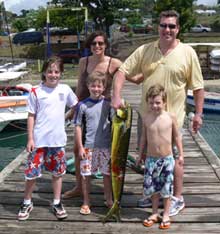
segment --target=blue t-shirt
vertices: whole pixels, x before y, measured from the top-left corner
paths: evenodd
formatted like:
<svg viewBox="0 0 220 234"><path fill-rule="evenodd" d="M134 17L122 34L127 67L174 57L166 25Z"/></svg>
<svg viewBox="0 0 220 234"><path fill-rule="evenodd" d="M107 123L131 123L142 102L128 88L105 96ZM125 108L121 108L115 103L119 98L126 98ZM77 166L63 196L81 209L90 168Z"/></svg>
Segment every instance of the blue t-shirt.
<svg viewBox="0 0 220 234"><path fill-rule="evenodd" d="M81 126L83 129L85 139L84 143L84 147L91 148L110 148L111 144L111 122L113 111L110 105L110 101L104 98L97 100L92 99L89 97L78 103L75 114L74 119L74 124L77 126Z"/></svg>

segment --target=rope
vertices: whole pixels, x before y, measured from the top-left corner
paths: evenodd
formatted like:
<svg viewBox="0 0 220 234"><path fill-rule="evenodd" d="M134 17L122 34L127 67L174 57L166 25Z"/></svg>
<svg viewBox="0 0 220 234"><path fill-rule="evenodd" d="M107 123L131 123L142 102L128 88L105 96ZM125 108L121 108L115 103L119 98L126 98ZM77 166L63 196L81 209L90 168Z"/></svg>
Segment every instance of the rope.
<svg viewBox="0 0 220 234"><path fill-rule="evenodd" d="M25 135L28 133L24 133L22 134L18 134L13 136L2 138L1 137L0 141L11 139L14 138Z"/></svg>

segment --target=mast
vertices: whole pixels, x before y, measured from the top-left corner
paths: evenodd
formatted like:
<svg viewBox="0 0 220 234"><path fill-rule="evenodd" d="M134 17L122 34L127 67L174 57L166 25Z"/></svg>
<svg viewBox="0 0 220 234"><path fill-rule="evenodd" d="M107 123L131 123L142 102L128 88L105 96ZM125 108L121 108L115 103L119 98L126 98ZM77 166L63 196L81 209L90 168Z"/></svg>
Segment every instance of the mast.
<svg viewBox="0 0 220 234"><path fill-rule="evenodd" d="M7 32L8 34L9 43L11 52L12 63L14 63L14 57L13 52L12 43L10 35L10 32L8 24L7 15L4 4L4 1L0 2L1 7L1 11L2 19L3 23L5 23Z"/></svg>

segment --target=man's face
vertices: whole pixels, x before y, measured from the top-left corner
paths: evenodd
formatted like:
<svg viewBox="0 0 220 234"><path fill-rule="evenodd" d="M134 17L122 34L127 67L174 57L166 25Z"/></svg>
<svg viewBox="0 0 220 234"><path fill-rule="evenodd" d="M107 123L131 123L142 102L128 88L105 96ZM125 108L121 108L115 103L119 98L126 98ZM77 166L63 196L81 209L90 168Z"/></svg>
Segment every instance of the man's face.
<svg viewBox="0 0 220 234"><path fill-rule="evenodd" d="M179 26L176 21L176 17L162 17L160 20L160 24L159 24L158 28L160 39L161 41L166 42L171 42L175 40L179 31Z"/></svg>

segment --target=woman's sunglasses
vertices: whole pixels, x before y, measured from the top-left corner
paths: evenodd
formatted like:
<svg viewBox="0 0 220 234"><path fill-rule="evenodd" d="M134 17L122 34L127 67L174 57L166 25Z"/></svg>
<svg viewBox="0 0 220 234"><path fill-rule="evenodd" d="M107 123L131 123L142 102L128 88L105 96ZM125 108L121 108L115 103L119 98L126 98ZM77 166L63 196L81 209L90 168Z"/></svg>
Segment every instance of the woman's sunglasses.
<svg viewBox="0 0 220 234"><path fill-rule="evenodd" d="M99 41L97 42L95 41L91 43L91 46L96 46L98 43L98 46L102 46L106 43L105 42Z"/></svg>

